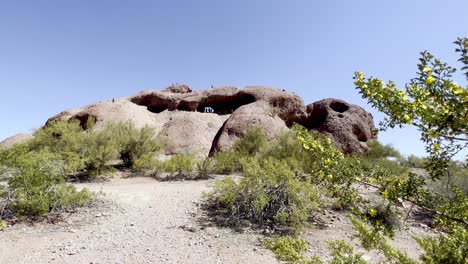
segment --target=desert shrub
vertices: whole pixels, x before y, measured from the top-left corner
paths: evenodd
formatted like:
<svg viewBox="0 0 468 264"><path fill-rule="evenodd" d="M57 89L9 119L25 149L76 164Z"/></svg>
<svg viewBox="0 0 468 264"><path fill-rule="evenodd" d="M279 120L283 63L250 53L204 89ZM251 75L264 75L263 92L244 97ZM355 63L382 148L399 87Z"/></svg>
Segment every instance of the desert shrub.
<svg viewBox="0 0 468 264"><path fill-rule="evenodd" d="M300 174L307 173L312 171L313 161L313 157L302 147L302 143L298 141L297 134L295 130L291 130L291 131L283 133L279 136L277 140L269 144L260 151L259 156L262 158L266 158L271 157L276 159L285 161L296 174Z"/></svg>
<svg viewBox="0 0 468 264"><path fill-rule="evenodd" d="M315 255L309 257L305 255L308 249L308 245L306 241L298 237L284 236L277 236L270 239L264 240L264 244L265 248L270 249L275 255L278 260L293 264L321 264L325 263L320 257ZM366 264L367 262L362 258L362 254L358 254L354 252L354 248L343 240L328 241L328 248L330 249L332 258L328 263L331 264Z"/></svg>
<svg viewBox="0 0 468 264"><path fill-rule="evenodd" d="M307 259L304 255L308 248L307 242L297 237L285 236L277 236L271 239L264 240L264 244L265 248L270 249L275 255L278 260L284 261L290 263L307 263Z"/></svg>
<svg viewBox="0 0 468 264"><path fill-rule="evenodd" d="M395 149L392 145L389 144L385 145L381 144L380 142L376 140L371 140L373 141L368 142L369 151L366 155L368 158L373 159L383 159L391 157L396 158L401 158L401 155L399 151Z"/></svg>
<svg viewBox="0 0 468 264"><path fill-rule="evenodd" d="M66 172L69 170L66 163L61 160L59 154L44 150L36 152L29 152L17 157L8 164L13 167L12 176L8 181L8 190L12 198L11 202L6 206L18 215L35 216L41 216L51 212L58 211L62 209L77 206L81 206L89 202L92 198L92 194L86 189L79 191L72 185L65 183Z"/></svg>
<svg viewBox="0 0 468 264"><path fill-rule="evenodd" d="M408 167L417 168L425 168L426 165L424 164L428 161L425 158L419 157L415 155L410 155L406 159L402 160L405 162L403 164Z"/></svg>
<svg viewBox="0 0 468 264"><path fill-rule="evenodd" d="M34 132L34 138L27 145L30 151L40 151L44 150L59 154L59 159L65 162L70 174L75 174L86 169L85 160L84 156L87 146L85 143L85 136L78 120L72 120L68 121L57 121L51 122L46 126Z"/></svg>
<svg viewBox="0 0 468 264"><path fill-rule="evenodd" d="M112 130L114 135L118 140L118 147L121 158L125 166L129 168L133 167L135 161L144 155L151 154L155 154L162 149L163 145L160 141L155 139L154 129L148 126L145 126L139 129L135 127L135 125L129 121L128 122L124 122L108 124L107 129Z"/></svg>
<svg viewBox="0 0 468 264"><path fill-rule="evenodd" d="M328 263L331 264L365 264L367 263L362 257L363 254L358 254L354 252L354 248L343 240L338 240L336 241L330 241L328 242L328 246L331 252L331 256L334 258Z"/></svg>
<svg viewBox="0 0 468 264"><path fill-rule="evenodd" d="M252 127L247 129L244 135L238 140L234 143L233 150L241 156L254 156L262 148L266 145L267 141L265 134L261 128L257 127Z"/></svg>
<svg viewBox="0 0 468 264"><path fill-rule="evenodd" d="M428 187L437 192L445 195L450 198L454 196L453 188L460 190L466 195L468 195L468 170L465 164L461 162L455 161L449 161L448 166L446 173L447 176L439 180L431 181L427 181Z"/></svg>
<svg viewBox="0 0 468 264"><path fill-rule="evenodd" d="M197 178L200 179L205 179L209 178L210 174L213 170L213 163L212 159L208 158L206 158L196 162L196 166Z"/></svg>
<svg viewBox="0 0 468 264"><path fill-rule="evenodd" d="M84 148L82 152L82 157L84 161L84 173L87 177L94 178L105 175L107 173L112 171L112 167L108 164L119 157L118 142L114 132L111 127L107 126L103 130L97 131L87 131L85 135L84 144Z"/></svg>
<svg viewBox="0 0 468 264"><path fill-rule="evenodd" d="M213 172L219 174L224 174L226 175L231 174L235 172L241 171L241 166L239 161L240 157L239 154L231 150L230 151L220 152L215 152L214 157Z"/></svg>
<svg viewBox="0 0 468 264"><path fill-rule="evenodd" d="M257 160L252 158L243 162L244 177L237 184L232 178L228 177L217 182L213 191L209 196L209 203L216 208L224 209L229 221L234 224L239 223L241 219L245 219L260 225L276 225L285 227L290 231L298 231L301 227L305 225L308 218L316 208L319 199L318 192L314 186L309 183L296 178L294 173L290 170L288 165L284 161L272 159Z"/></svg>
<svg viewBox="0 0 468 264"><path fill-rule="evenodd" d="M425 252L419 258L425 263L431 264L440 263L466 264L468 259L468 233L461 227L455 227L449 235L443 235L436 237L421 238L417 239L418 242Z"/></svg>
<svg viewBox="0 0 468 264"><path fill-rule="evenodd" d="M147 176L155 178L159 178L160 174L163 170L163 162L162 162L155 158L154 154L152 153L148 153L135 160L134 165L134 169L137 173L141 173L145 176Z"/></svg>
<svg viewBox="0 0 468 264"><path fill-rule="evenodd" d="M168 173L170 178L181 179L189 179L194 177L193 171L194 167L194 160L191 156L179 154L176 154L170 159L164 162L162 166L164 171Z"/></svg>

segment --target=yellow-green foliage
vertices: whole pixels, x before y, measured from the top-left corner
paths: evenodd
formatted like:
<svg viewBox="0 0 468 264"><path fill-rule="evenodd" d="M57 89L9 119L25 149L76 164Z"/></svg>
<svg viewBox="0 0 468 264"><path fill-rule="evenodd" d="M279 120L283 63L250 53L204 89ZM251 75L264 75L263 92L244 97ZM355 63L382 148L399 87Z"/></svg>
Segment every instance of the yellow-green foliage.
<svg viewBox="0 0 468 264"><path fill-rule="evenodd" d="M206 158L196 162L196 166L197 178L200 179L206 179L210 177L210 173L212 173L213 169L213 164L212 159L208 158Z"/></svg>
<svg viewBox="0 0 468 264"><path fill-rule="evenodd" d="M19 215L36 216L41 216L51 212L66 208L77 206L81 206L89 202L92 198L92 194L86 189L79 191L72 185L65 183L65 173L68 171L67 164L62 161L60 155L46 150L42 150L37 152L33 151L27 152L8 160L2 160L2 164L5 164L13 175L8 181L8 191L12 199L6 207ZM23 148L23 146L13 147L14 148ZM12 151L18 153L17 149Z"/></svg>
<svg viewBox="0 0 468 264"><path fill-rule="evenodd" d="M353 247L344 241L342 240L338 240L336 241L330 241L328 242L328 246L331 251L331 256L334 258L328 263L331 264L365 264L367 263L362 257L363 254L356 254Z"/></svg>
<svg viewBox="0 0 468 264"><path fill-rule="evenodd" d="M442 235L434 238L430 237L422 239L416 239L425 252L419 257L424 263L431 264L447 263L456 264L464 264L468 263L468 233L463 226L458 226L453 229L451 233L447 235Z"/></svg>
<svg viewBox="0 0 468 264"><path fill-rule="evenodd" d="M145 126L139 129L135 127L132 122L128 121L129 122L113 123L107 125L106 129L110 130L117 139L118 149L122 160L125 166L131 168L136 160L140 159L144 155L151 154L155 154L162 149L163 144L159 140L155 140L154 129L148 126Z"/></svg>
<svg viewBox="0 0 468 264"><path fill-rule="evenodd" d="M307 259L304 255L308 248L307 242L297 237L285 236L278 236L271 239L264 240L264 244L265 248L272 250L275 255L277 259L290 263L307 263Z"/></svg>
<svg viewBox="0 0 468 264"><path fill-rule="evenodd" d="M429 172L433 178L441 178L446 170L448 161L458 152L466 146L468 126L467 118L468 112L466 105L468 101L468 88L456 83L453 78L456 69L436 58L429 52L423 51L419 60L417 76L405 85L405 89L398 89L395 83L391 81L387 82L373 77L367 78L360 72L355 72L354 83L361 94L373 106L387 115L381 125L382 130L396 126L413 125L421 132L421 138L426 145L426 149L430 156L428 163ZM460 58L465 75L468 81L468 38L458 38L455 42Z"/></svg>
<svg viewBox="0 0 468 264"><path fill-rule="evenodd" d="M191 156L176 154L170 159L164 162L162 166L164 171L168 173L170 177L174 177L179 179L186 178L193 178L194 160Z"/></svg>
<svg viewBox="0 0 468 264"><path fill-rule="evenodd" d="M246 219L258 224L263 225L275 224L286 226L292 229L291 231L298 231L305 223L317 206L319 198L317 189L308 182L296 178L294 173L290 170L286 162L271 158L262 160L251 159L245 160L243 166L244 176L238 184L229 177L217 182L213 192L211 194L210 200L215 207L227 209L232 221Z"/></svg>
<svg viewBox="0 0 468 264"><path fill-rule="evenodd" d="M234 151L238 153L241 156L254 156L259 150L265 146L267 142L266 137L262 129L258 127L252 127L247 129L245 133L240 140L236 141L233 147Z"/></svg>
<svg viewBox="0 0 468 264"><path fill-rule="evenodd" d="M376 140L371 140L373 141L368 142L369 152L365 155L369 158L374 159L382 159L391 157L396 158L401 158L401 155L398 150L397 150L391 145L384 145L380 143L380 142Z"/></svg>
<svg viewBox="0 0 468 264"><path fill-rule="evenodd" d="M242 169L241 163L241 159L245 157L253 157L267 145L266 137L264 133L261 128L256 127L248 128L243 136L235 142L233 147L231 150L222 152L216 152L214 156L213 172L220 174L230 174L236 172L240 172Z"/></svg>
<svg viewBox="0 0 468 264"><path fill-rule="evenodd" d="M223 152L216 152L214 155L214 159L213 172L219 174L224 174L228 175L241 170L240 162L239 161L240 157L239 154L233 151L227 151Z"/></svg>

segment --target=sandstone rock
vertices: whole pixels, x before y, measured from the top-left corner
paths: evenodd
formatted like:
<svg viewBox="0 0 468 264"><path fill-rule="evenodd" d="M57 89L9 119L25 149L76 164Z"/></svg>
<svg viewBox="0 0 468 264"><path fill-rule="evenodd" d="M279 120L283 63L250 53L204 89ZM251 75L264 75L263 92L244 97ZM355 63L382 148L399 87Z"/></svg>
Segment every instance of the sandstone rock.
<svg viewBox="0 0 468 264"><path fill-rule="evenodd" d="M17 144L22 143L28 140L33 138L33 136L31 134L21 133L12 136L0 142L0 148L9 148L14 145Z"/></svg>
<svg viewBox="0 0 468 264"><path fill-rule="evenodd" d="M130 120L138 127L149 126L153 128L156 136L165 141L165 154L185 153L205 156L216 151L224 151L230 148L237 139L242 136L247 128L254 126L262 128L270 140L296 122L310 129L315 129L329 136L340 149L347 153L361 153L368 150L366 142L375 137L371 134L374 127L372 116L361 108L337 99L327 99L311 104L306 107L300 97L287 91L269 87L253 86L242 88L229 86L192 92L188 86L182 85L174 85L162 91L150 90L141 92L134 96L106 101L94 104L77 109L65 111L49 119L48 123L55 120L67 120L74 119L79 120L82 127L86 128L90 120L95 121L95 128L100 129L109 121L117 122Z"/></svg>
<svg viewBox="0 0 468 264"><path fill-rule="evenodd" d="M367 141L375 138L372 131L375 129L372 115L359 106L353 105L337 99L330 98L316 102L307 106L307 119L303 125L308 128L316 130L330 137L336 146L346 153L363 153L368 151Z"/></svg>
<svg viewBox="0 0 468 264"><path fill-rule="evenodd" d="M174 84L170 86L163 90L163 92L176 93L189 93L193 91L189 88L189 86L181 84Z"/></svg>
<svg viewBox="0 0 468 264"><path fill-rule="evenodd" d="M266 101L261 101L253 103L238 108L228 119L221 128L218 134L214 139L212 148L209 154L212 154L216 151L224 151L229 149L237 139L243 136L246 130L251 127L259 127L263 129L266 135L267 139L273 139L280 133L288 130L288 128L283 120L276 115L273 111L273 108Z"/></svg>

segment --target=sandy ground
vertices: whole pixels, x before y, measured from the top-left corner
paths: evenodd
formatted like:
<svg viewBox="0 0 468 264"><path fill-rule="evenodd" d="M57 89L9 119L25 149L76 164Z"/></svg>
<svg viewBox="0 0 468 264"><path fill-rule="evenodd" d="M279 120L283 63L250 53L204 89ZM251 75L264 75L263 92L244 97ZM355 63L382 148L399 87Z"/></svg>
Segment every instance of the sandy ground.
<svg viewBox="0 0 468 264"><path fill-rule="evenodd" d="M272 253L262 247L261 240L265 238L260 231L247 230L240 232L227 228L221 228L207 222L200 221L204 214L200 206L203 194L213 184L213 180L197 181L159 182L149 178L115 178L107 182L78 184L79 187L86 187L94 191L103 193L93 206L79 209L76 213L65 215L65 220L58 223L38 223L30 225L24 223L13 225L0 233L0 264L19 263L278 263ZM331 239L350 239L353 232L350 222L345 215L332 211L321 211L320 215L326 227L307 229L303 236L310 244L310 254L317 254L326 258L328 254L325 242ZM399 238L391 243L415 257L421 252L411 236L431 233L427 228L416 223L410 224L396 236ZM365 253L364 258L371 263L378 263L379 259L375 252L361 252Z"/></svg>

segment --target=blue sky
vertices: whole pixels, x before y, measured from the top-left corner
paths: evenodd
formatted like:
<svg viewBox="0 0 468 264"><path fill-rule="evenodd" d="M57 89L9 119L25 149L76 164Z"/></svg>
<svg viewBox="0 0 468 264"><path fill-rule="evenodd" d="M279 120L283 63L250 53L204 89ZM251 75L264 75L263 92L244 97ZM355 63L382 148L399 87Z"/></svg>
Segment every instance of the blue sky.
<svg viewBox="0 0 468 264"><path fill-rule="evenodd" d="M403 0L385 1L238 0L234 1L220 0L122 1L91 0L61 1L0 1L0 140L19 132L28 132L40 126L51 116L65 109L78 107L102 100L131 95L145 89L161 89L175 82L187 84L196 90L220 85L267 85L286 89L300 95L306 104L328 97L336 97L362 106L373 114L377 122L383 118L361 98L353 84L353 72L358 70L371 75L403 84L415 75L419 52L426 49L454 66L458 66L452 43L458 36L468 36L468 1ZM391 143L405 154L424 155L424 148L415 129L396 129L380 134L380 140L385 143ZM459 83L466 84L461 75Z"/></svg>

